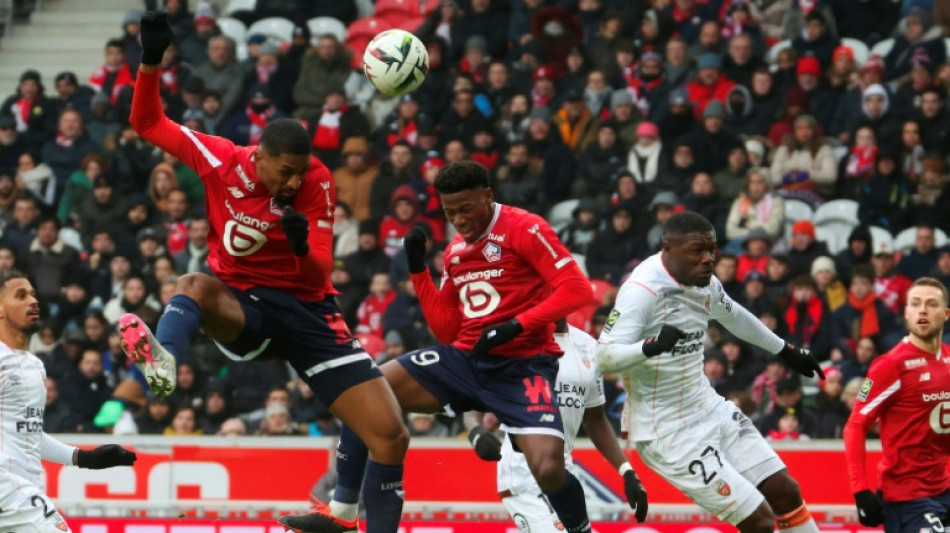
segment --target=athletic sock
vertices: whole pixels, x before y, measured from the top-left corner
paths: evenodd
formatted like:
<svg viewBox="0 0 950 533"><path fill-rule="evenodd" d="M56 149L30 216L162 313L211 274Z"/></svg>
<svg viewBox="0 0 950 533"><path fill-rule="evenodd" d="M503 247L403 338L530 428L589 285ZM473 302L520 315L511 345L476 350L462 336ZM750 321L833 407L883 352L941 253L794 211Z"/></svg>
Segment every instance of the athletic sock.
<svg viewBox="0 0 950 533"><path fill-rule="evenodd" d="M575 476L567 471L567 480L560 490L548 493L544 493L549 502L568 533L590 533L591 527L587 512L585 496L582 486Z"/></svg>
<svg viewBox="0 0 950 533"><path fill-rule="evenodd" d="M368 449L357 435L348 426L342 425L341 432L336 454L336 467L338 479L330 505L330 512L334 517L347 521L354 521L358 514L358 500L365 472L368 455Z"/></svg>
<svg viewBox="0 0 950 533"><path fill-rule="evenodd" d="M804 503L794 510L784 514L776 516L776 521L777 529L782 533L819 533L819 528Z"/></svg>
<svg viewBox="0 0 950 533"><path fill-rule="evenodd" d="M202 316L199 306L192 298L182 294L177 294L170 299L159 321L156 333L156 340L175 357L176 361L180 361L186 358L189 348L194 341L201 326Z"/></svg>
<svg viewBox="0 0 950 533"><path fill-rule="evenodd" d="M403 481L403 465L387 465L368 460L366 464L365 482L363 488L363 498L366 509L366 533L396 533L398 529L404 501Z"/></svg>

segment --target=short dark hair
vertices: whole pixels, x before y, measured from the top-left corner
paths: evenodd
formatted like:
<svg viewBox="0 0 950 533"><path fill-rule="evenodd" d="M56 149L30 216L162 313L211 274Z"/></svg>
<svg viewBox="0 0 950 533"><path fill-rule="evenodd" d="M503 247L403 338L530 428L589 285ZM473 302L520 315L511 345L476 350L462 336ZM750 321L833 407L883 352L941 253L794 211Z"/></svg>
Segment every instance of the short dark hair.
<svg viewBox="0 0 950 533"><path fill-rule="evenodd" d="M941 293L946 306L950 300L950 296L948 296L948 290L944 284L936 278L930 277L923 277L914 281L908 289L908 293L917 286L924 286L937 288Z"/></svg>
<svg viewBox="0 0 950 533"><path fill-rule="evenodd" d="M62 223L58 217L52 216L44 216L39 219L38 225L37 223L37 228L43 225L48 223L52 223L55 227L57 231L62 230Z"/></svg>
<svg viewBox="0 0 950 533"><path fill-rule="evenodd" d="M124 54L126 49L125 44L122 39L116 38L112 38L107 41L105 47L107 49L112 48L116 48L121 49Z"/></svg>
<svg viewBox="0 0 950 533"><path fill-rule="evenodd" d="M450 194L483 187L490 188L489 172L485 166L473 161L464 160L448 164L439 171L433 185L440 194Z"/></svg>
<svg viewBox="0 0 950 533"><path fill-rule="evenodd" d="M261 136L260 146L264 148L268 155L277 156L282 154L305 155L311 155L311 140L305 128L298 121L291 119L278 119L267 124Z"/></svg>
<svg viewBox="0 0 950 533"><path fill-rule="evenodd" d="M856 278L863 278L869 281L873 284L875 279L875 275L874 271L870 265L864 264L859 264L854 267L851 274L851 279L852 283Z"/></svg>
<svg viewBox="0 0 950 533"><path fill-rule="evenodd" d="M29 279L27 275L23 272L19 270L15 269L0 271L0 289L5 288L5 284L10 280L17 279Z"/></svg>
<svg viewBox="0 0 950 533"><path fill-rule="evenodd" d="M706 234L712 232L716 232L714 226L703 216L695 212L689 211L685 211L671 216L663 227L662 236L665 239L672 236L683 236L698 233Z"/></svg>

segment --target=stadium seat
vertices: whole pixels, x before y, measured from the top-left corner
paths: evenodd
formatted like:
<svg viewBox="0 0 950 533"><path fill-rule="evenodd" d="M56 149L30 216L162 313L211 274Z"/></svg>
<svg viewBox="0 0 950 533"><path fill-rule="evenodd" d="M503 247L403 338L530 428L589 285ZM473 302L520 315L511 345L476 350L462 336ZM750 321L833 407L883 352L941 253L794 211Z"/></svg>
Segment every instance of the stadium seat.
<svg viewBox="0 0 950 533"><path fill-rule="evenodd" d="M241 44L246 41L247 29L242 21L229 17L220 17L216 22L222 33L224 35L231 38L237 44Z"/></svg>
<svg viewBox="0 0 950 533"><path fill-rule="evenodd" d="M892 250L894 247L894 238L890 231L882 227L876 226L869 226L872 242L872 250L879 242L886 242L890 243Z"/></svg>
<svg viewBox="0 0 950 533"><path fill-rule="evenodd" d="M825 227L816 227L816 240L824 242L831 254L837 254L843 249L847 242L847 235L842 236L832 229Z"/></svg>
<svg viewBox="0 0 950 533"><path fill-rule="evenodd" d="M347 30L347 40L363 38L368 40L373 38L377 34L382 31L392 28L392 26L384 19L376 17L370 17L357 20L350 24Z"/></svg>
<svg viewBox="0 0 950 533"><path fill-rule="evenodd" d="M767 61L770 65L774 65L776 63L778 54L783 49L791 47L791 40L787 39L779 42L775 44L768 50L767 55Z"/></svg>
<svg viewBox="0 0 950 533"><path fill-rule="evenodd" d="M375 6L372 0L355 0L357 8L357 17L359 18L372 17L375 12Z"/></svg>
<svg viewBox="0 0 950 533"><path fill-rule="evenodd" d="M420 12L419 4L418 0L376 0L375 16L386 19L394 25L405 19L417 16Z"/></svg>
<svg viewBox="0 0 950 533"><path fill-rule="evenodd" d="M572 213L579 203L580 199L569 199L558 203L552 206L548 214L547 220L551 226L561 225L562 226L570 223L573 217Z"/></svg>
<svg viewBox="0 0 950 533"><path fill-rule="evenodd" d="M237 42L235 49L235 55L238 61L243 61L249 57L247 44L244 42Z"/></svg>
<svg viewBox="0 0 950 533"><path fill-rule="evenodd" d="M832 148L834 154L837 162L840 163L849 153L849 148L846 146L837 146Z"/></svg>
<svg viewBox="0 0 950 533"><path fill-rule="evenodd" d="M230 16L238 12L252 12L256 10L257 0L229 0L223 14L226 16Z"/></svg>
<svg viewBox="0 0 950 533"><path fill-rule="evenodd" d="M402 21L397 27L404 30L415 34L425 21L427 17L417 17L413 18L409 18Z"/></svg>
<svg viewBox="0 0 950 533"><path fill-rule="evenodd" d="M948 238L947 234L941 229L935 227L935 246L939 248L947 244Z"/></svg>
<svg viewBox="0 0 950 533"><path fill-rule="evenodd" d="M906 253L913 248L916 237L917 227L911 227L900 232L894 239L894 248L899 252Z"/></svg>
<svg viewBox="0 0 950 533"><path fill-rule="evenodd" d="M879 55L882 59L888 54L893 47L895 41L894 38L889 38L881 41L875 44L871 49L871 55Z"/></svg>
<svg viewBox="0 0 950 533"><path fill-rule="evenodd" d="M313 40L322 35L331 34L335 36L340 43L345 42L347 37L347 30L344 24L338 19L331 17L316 17L308 20L307 24Z"/></svg>
<svg viewBox="0 0 950 533"><path fill-rule="evenodd" d="M294 25L291 21L280 17L269 17L260 20L251 25L248 29L247 34L253 34L258 33L266 36L280 43L291 43Z"/></svg>
<svg viewBox="0 0 950 533"><path fill-rule="evenodd" d="M827 202L818 207L814 214L813 221L816 226L823 225L828 222L836 221L850 223L852 227L859 224L858 212L859 204L852 200L841 199Z"/></svg>
<svg viewBox="0 0 950 533"><path fill-rule="evenodd" d="M842 44L849 47L854 54L855 64L860 68L867 60L870 54L869 50L866 44L856 39L846 37L841 39Z"/></svg>

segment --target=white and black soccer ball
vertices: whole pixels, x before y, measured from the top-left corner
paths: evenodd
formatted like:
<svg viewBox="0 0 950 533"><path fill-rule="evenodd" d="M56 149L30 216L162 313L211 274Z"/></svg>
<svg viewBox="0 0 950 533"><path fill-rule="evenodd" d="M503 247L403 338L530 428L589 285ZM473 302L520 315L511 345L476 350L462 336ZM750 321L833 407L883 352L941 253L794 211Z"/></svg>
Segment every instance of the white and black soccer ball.
<svg viewBox="0 0 950 533"><path fill-rule="evenodd" d="M388 95L397 96L413 91L424 81L428 73L429 63L427 49L419 39L409 32L397 29L391 29L382 32L375 36L366 48L363 57L363 69L366 76L380 92Z"/></svg>

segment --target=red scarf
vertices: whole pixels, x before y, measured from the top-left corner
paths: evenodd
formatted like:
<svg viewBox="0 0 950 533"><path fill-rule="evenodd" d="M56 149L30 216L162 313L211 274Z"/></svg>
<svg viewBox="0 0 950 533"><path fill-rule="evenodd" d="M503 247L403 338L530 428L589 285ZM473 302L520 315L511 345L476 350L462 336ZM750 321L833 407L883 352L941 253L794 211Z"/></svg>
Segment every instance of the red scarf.
<svg viewBox="0 0 950 533"><path fill-rule="evenodd" d="M170 94L178 94L179 90L178 79L178 75L179 65L174 65L166 69L162 69L161 78L161 89Z"/></svg>
<svg viewBox="0 0 950 533"><path fill-rule="evenodd" d="M543 107L547 107L549 103L553 98L554 95L543 95L539 94L536 90L531 90L532 108Z"/></svg>
<svg viewBox="0 0 950 533"><path fill-rule="evenodd" d="M277 65L271 67L265 68L258 66L256 68L257 77L258 83L267 84L271 75L277 70Z"/></svg>
<svg viewBox="0 0 950 533"><path fill-rule="evenodd" d="M880 330L876 308L875 304L877 300L877 297L873 290L862 300L858 300L854 295L849 292L848 297L848 303L857 311L861 313L861 318L859 334L860 337L873 337L877 335Z"/></svg>
<svg viewBox="0 0 950 533"><path fill-rule="evenodd" d="M272 115L275 111L275 107L271 106L261 113L255 113L250 104L248 104L246 108L246 114L250 122L249 145L255 145L259 144L262 133Z"/></svg>
<svg viewBox="0 0 950 533"><path fill-rule="evenodd" d="M97 91L101 91L110 76L114 76L110 97L110 103L114 105L116 102L119 94L124 87L134 85L134 81L127 61L119 67L112 67L105 65L95 71L89 78L90 83Z"/></svg>
<svg viewBox="0 0 950 533"><path fill-rule="evenodd" d="M416 121L413 119L401 124L403 125L394 124L395 130L391 130L387 138L387 143L390 148L399 140L404 140L413 146L416 146L418 139L418 127Z"/></svg>
<svg viewBox="0 0 950 533"><path fill-rule="evenodd" d="M318 150L338 150L341 146L340 126L342 117L349 109L348 104L344 103L342 107L336 111L332 111L324 107L318 122L317 127L312 142L312 146Z"/></svg>
<svg viewBox="0 0 950 533"><path fill-rule="evenodd" d="M793 301L786 311L785 319L788 326L790 335L795 335L797 332L802 341L802 347L807 349L819 326L823 315L823 305L821 299L814 294L807 303L806 318L804 324L804 331L798 332L796 330L800 319L799 315L797 302Z"/></svg>
<svg viewBox="0 0 950 533"><path fill-rule="evenodd" d="M39 98L38 97L31 99L21 98L16 102L17 110L15 117L17 124L17 132L23 132L27 130L30 117L34 105L38 102Z"/></svg>
<svg viewBox="0 0 950 533"><path fill-rule="evenodd" d="M858 178L865 182L873 175L878 151L877 147L862 148L854 146L851 150L846 167L846 175L850 178Z"/></svg>
<svg viewBox="0 0 950 533"><path fill-rule="evenodd" d="M479 163L486 167L490 171L494 169L497 164L499 157L498 152L488 151L473 151L470 156L471 160Z"/></svg>
<svg viewBox="0 0 950 533"><path fill-rule="evenodd" d="M70 147L75 143L75 138L66 138L62 133L57 133L55 141L60 146L66 148Z"/></svg>

